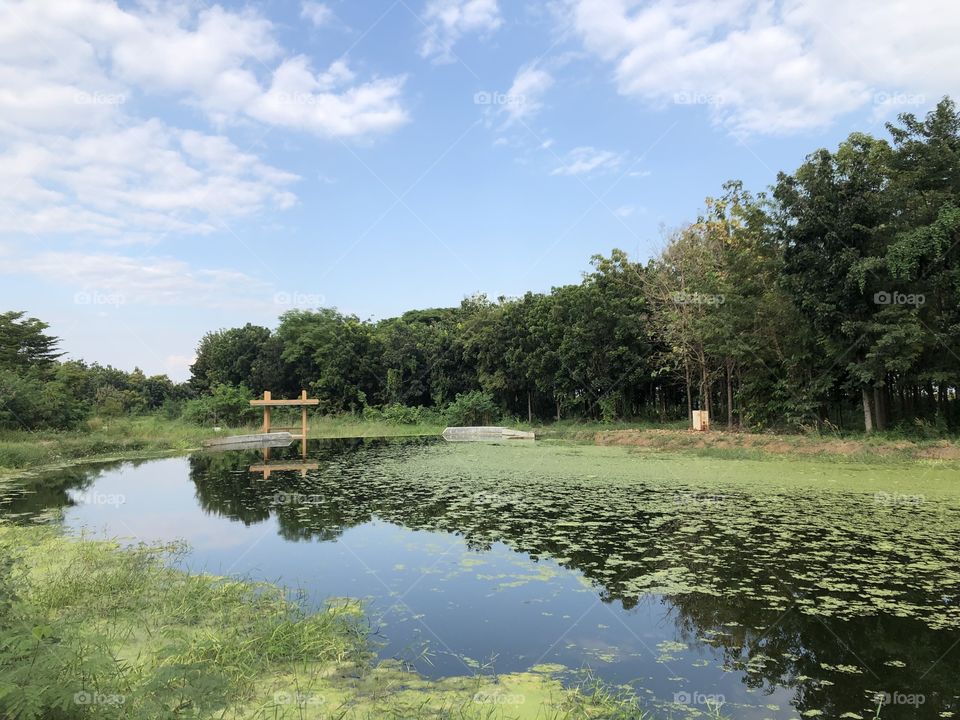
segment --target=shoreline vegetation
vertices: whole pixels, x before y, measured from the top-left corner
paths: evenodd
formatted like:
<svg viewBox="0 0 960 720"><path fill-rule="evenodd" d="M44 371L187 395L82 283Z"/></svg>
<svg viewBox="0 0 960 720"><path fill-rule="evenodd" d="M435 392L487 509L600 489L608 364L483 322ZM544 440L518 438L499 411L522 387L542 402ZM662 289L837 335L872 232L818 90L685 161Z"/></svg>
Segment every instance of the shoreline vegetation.
<svg viewBox="0 0 960 720"><path fill-rule="evenodd" d="M960 461L960 442L954 439L908 437L898 433L776 434L714 430L696 433L680 423L611 423L563 421L550 424L506 422L509 426L535 432L538 440L589 443L607 446L627 446L643 452L690 453L720 458L753 459L794 457L839 462ZM67 431L5 431L0 434L0 477L30 474L50 468L84 462L142 458L185 453L199 449L204 439L258 431L257 426L223 427L217 431L178 420L169 420L159 416L90 419L83 428ZM348 415L311 418L310 439L440 436L445 425L435 422L405 424Z"/></svg>
<svg viewBox="0 0 960 720"><path fill-rule="evenodd" d="M566 687L552 675L561 668L538 665L523 673L501 674L482 670L474 675L431 680L405 668L400 662L375 660L373 638L358 600L337 599L311 613L274 585L186 572L169 566L181 547L121 547L115 542L65 537L53 526L23 527L0 522L0 637L0 712L20 720L100 718L104 719L177 717L280 720L325 717L352 720L383 718L487 720L498 718L648 718L633 699L613 693L593 681Z"/></svg>

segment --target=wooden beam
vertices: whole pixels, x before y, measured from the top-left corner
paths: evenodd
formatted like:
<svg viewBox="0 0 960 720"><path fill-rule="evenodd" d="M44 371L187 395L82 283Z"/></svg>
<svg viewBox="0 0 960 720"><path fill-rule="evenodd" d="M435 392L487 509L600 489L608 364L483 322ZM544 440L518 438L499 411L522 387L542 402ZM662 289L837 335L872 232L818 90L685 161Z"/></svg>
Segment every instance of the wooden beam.
<svg viewBox="0 0 960 720"><path fill-rule="evenodd" d="M300 399L292 400L276 400L264 399L262 400L253 400L249 401L251 405L256 406L272 407L281 406L293 406L308 405L313 406L319 404L319 399L308 399L304 400Z"/></svg>
<svg viewBox="0 0 960 720"><path fill-rule="evenodd" d="M302 429L301 438L303 447L302 448L305 455L306 449L306 445L308 434L308 419L306 406L303 406L301 413L301 425ZM306 390L302 390L301 397L301 402L307 402L307 394Z"/></svg>

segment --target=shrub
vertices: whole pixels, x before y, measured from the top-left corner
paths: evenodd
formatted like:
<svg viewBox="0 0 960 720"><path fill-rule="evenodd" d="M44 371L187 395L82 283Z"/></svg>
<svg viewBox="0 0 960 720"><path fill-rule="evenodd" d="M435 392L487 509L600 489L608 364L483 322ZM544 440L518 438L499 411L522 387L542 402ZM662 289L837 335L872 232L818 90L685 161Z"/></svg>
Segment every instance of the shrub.
<svg viewBox="0 0 960 720"><path fill-rule="evenodd" d="M490 394L480 391L473 391L465 394L457 394L456 398L444 411L444 419L449 425L459 426L485 425L500 418L500 410Z"/></svg>
<svg viewBox="0 0 960 720"><path fill-rule="evenodd" d="M240 426L254 421L259 411L248 403L252 398L252 392L244 386L232 386L221 384L214 387L211 395L188 401L185 406L183 416L186 421L200 425L212 424L217 425Z"/></svg>
<svg viewBox="0 0 960 720"><path fill-rule="evenodd" d="M385 406L382 411L384 419L391 423L413 425L422 422L424 411L424 407L411 407L396 403Z"/></svg>

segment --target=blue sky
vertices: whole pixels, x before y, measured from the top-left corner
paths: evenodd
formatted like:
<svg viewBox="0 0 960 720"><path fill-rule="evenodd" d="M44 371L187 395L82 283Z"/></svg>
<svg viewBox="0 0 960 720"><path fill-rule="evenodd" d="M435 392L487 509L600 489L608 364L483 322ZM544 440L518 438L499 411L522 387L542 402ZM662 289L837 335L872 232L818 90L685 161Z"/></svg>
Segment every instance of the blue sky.
<svg viewBox="0 0 960 720"><path fill-rule="evenodd" d="M252 322L273 326L279 313L294 307L333 306L365 318L382 318L413 308L453 305L474 292L511 296L579 280L591 256L619 246L641 261L656 253L666 232L694 218L704 199L733 177L759 192L819 146L832 147L854 129L883 133L883 122L901 111L924 113L943 95L960 93L960 9L943 0L879 4L866 16L855 0L826 2L566 0L538 4L483 0L283 1L266 4L120 3L92 0L24 2L0 1L0 253L3 308L22 309L49 322L72 356L185 379L195 344L206 330Z"/></svg>

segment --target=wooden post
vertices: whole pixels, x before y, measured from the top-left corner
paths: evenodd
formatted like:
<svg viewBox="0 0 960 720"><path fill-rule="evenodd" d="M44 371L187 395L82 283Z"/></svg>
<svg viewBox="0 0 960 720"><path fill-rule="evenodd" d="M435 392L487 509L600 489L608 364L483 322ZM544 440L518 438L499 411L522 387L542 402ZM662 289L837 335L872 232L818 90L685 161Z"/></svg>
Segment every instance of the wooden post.
<svg viewBox="0 0 960 720"><path fill-rule="evenodd" d="M302 431L301 436L301 445L302 455L304 459L306 458L307 450L308 425L307 414L307 406L304 404L301 408L301 427ZM307 391L302 389L301 396L301 400L306 401L307 399Z"/></svg>
<svg viewBox="0 0 960 720"><path fill-rule="evenodd" d="M262 433L270 433L271 411L271 407L268 405L264 405L264 412ZM270 401L272 398L270 391L265 391L263 395L263 401Z"/></svg>

